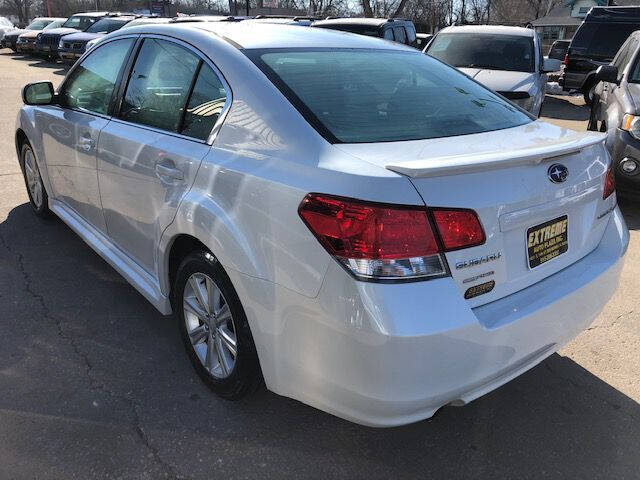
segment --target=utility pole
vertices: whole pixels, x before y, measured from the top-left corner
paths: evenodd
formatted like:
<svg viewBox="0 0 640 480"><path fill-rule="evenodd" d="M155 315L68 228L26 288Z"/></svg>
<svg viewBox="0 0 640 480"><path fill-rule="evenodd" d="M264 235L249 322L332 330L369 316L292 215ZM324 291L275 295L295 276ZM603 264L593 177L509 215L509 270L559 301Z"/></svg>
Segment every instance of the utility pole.
<svg viewBox="0 0 640 480"><path fill-rule="evenodd" d="M249 0L246 0L246 16L248 17L250 14L250 5Z"/></svg>

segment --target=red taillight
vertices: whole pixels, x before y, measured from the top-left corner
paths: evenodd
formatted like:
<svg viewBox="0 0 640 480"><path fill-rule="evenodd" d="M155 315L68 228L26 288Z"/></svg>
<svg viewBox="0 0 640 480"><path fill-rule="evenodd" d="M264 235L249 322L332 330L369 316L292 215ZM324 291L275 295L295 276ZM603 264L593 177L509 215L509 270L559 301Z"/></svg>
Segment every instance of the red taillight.
<svg viewBox="0 0 640 480"><path fill-rule="evenodd" d="M484 233L475 213L469 210L454 210L438 209L431 212L423 207L387 205L321 194L309 194L303 200L299 208L300 216L327 251L357 277L372 279L395 279L442 276L447 274L446 264L442 254L443 250L451 250L484 243ZM429 215L434 217L441 239L435 234Z"/></svg>
<svg viewBox="0 0 640 480"><path fill-rule="evenodd" d="M432 210L435 222L443 244L445 251L455 250L483 244L485 241L485 235L483 229L475 212L470 210L457 210L436 209Z"/></svg>
<svg viewBox="0 0 640 480"><path fill-rule="evenodd" d="M615 179L613 167L614 166L610 165L606 173L604 178L603 199L605 199L615 192Z"/></svg>
<svg viewBox="0 0 640 480"><path fill-rule="evenodd" d="M566 53L563 60L563 65L568 66L569 64L569 55L570 54Z"/></svg>

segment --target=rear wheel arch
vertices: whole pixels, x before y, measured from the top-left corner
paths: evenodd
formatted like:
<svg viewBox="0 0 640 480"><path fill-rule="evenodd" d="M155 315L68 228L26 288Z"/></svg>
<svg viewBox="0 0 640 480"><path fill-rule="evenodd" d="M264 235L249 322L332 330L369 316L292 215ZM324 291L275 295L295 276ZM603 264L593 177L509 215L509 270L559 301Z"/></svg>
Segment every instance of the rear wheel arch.
<svg viewBox="0 0 640 480"><path fill-rule="evenodd" d="M196 251L203 251L208 253L215 257L209 248L202 242L194 236L187 234L180 234L175 237L171 243L166 261L166 274L168 277L168 285L170 289L170 298L173 302L173 289L178 269L181 263L187 256Z"/></svg>

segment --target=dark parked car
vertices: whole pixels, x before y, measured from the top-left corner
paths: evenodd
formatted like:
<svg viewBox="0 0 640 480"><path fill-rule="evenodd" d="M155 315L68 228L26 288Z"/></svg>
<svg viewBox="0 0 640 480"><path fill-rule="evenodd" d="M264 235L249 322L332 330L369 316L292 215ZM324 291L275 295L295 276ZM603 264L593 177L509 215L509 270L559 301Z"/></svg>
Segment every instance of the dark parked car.
<svg viewBox="0 0 640 480"><path fill-rule="evenodd" d="M20 35L29 31L39 31L44 29L48 25L54 21L60 19L45 17L37 17L25 28L12 30L6 33L2 38L1 44L2 48L11 48L14 52L17 51L16 46L18 38Z"/></svg>
<svg viewBox="0 0 640 480"><path fill-rule="evenodd" d="M340 18L336 19L330 19L314 22L311 26L343 31L370 36L383 38L412 46L417 48L417 39L415 26L412 21L397 19L373 18Z"/></svg>
<svg viewBox="0 0 640 480"><path fill-rule="evenodd" d="M548 53L548 58L559 60L564 60L566 54L571 41L569 40L556 40L551 46Z"/></svg>
<svg viewBox="0 0 640 480"><path fill-rule="evenodd" d="M599 66L609 64L621 46L632 32L640 28L640 7L593 7L589 12L575 34L572 40L564 60L565 67L559 81L560 85L566 90L577 90L582 92L587 104L591 103L595 81L595 71Z"/></svg>
<svg viewBox="0 0 640 480"><path fill-rule="evenodd" d="M99 20L109 15L109 12L90 12L75 14L67 19L67 21L59 28L44 31L37 36L35 47L35 53L52 58L56 58L58 54L58 48L61 37L65 35L79 31L85 31L92 25Z"/></svg>
<svg viewBox="0 0 640 480"><path fill-rule="evenodd" d="M134 16L116 15L103 18L91 25L86 31L73 33L63 36L59 42L58 53L62 61L72 63L84 54L88 42L106 35L121 28L137 17Z"/></svg>
<svg viewBox="0 0 640 480"><path fill-rule="evenodd" d="M417 33L416 36L417 36L416 43L416 48L423 50L428 44L434 36L433 34Z"/></svg>
<svg viewBox="0 0 640 480"><path fill-rule="evenodd" d="M631 35L618 52L611 64L599 67L594 78L598 83L594 92L589 129L607 132L607 147L611 155L615 169L617 188L619 195L640 199L640 30Z"/></svg>
<svg viewBox="0 0 640 480"><path fill-rule="evenodd" d="M16 50L20 53L33 53L35 49L35 43L38 35L42 32L61 27L68 18L55 18L54 20L41 30L29 30L24 32L19 35L16 44Z"/></svg>

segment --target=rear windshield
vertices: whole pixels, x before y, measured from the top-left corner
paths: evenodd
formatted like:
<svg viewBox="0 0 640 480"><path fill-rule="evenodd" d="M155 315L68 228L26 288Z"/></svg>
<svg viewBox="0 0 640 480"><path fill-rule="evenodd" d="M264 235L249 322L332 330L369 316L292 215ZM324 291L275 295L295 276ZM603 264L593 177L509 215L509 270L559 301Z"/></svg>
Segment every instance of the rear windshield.
<svg viewBox="0 0 640 480"><path fill-rule="evenodd" d="M122 19L118 19L106 18L98 21L89 27L86 31L89 33L110 33L121 28L129 20Z"/></svg>
<svg viewBox="0 0 640 480"><path fill-rule="evenodd" d="M533 72L535 59L533 41L531 37L511 35L476 33L443 33L436 36L430 44L426 52L430 55L458 68L464 67L525 72Z"/></svg>
<svg viewBox="0 0 640 480"><path fill-rule="evenodd" d="M571 43L571 52L593 58L605 60L611 60L628 37L634 31L640 29L640 24L612 23L583 23L578 29Z"/></svg>
<svg viewBox="0 0 640 480"><path fill-rule="evenodd" d="M351 24L328 24L326 25L317 25L318 28L322 28L342 31L360 34L363 35L376 37L380 37L380 29L374 26L369 25Z"/></svg>
<svg viewBox="0 0 640 480"><path fill-rule="evenodd" d="M35 20L29 24L26 28L26 30L41 30L45 28L50 22L51 24L51 20Z"/></svg>
<svg viewBox="0 0 640 480"><path fill-rule="evenodd" d="M61 27L69 28L73 28L84 31L94 23L98 18L86 16L82 16L78 15L79 16L73 16L69 18L65 22Z"/></svg>
<svg viewBox="0 0 640 480"><path fill-rule="evenodd" d="M359 143L414 140L470 134L508 128L531 122L531 118L516 107L454 69L422 53L396 50L303 49L283 50L247 51L249 56L305 117L328 141L335 143Z"/></svg>

